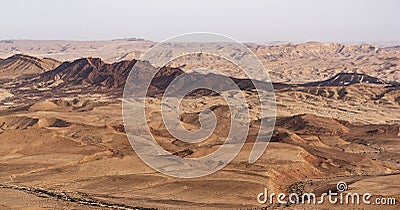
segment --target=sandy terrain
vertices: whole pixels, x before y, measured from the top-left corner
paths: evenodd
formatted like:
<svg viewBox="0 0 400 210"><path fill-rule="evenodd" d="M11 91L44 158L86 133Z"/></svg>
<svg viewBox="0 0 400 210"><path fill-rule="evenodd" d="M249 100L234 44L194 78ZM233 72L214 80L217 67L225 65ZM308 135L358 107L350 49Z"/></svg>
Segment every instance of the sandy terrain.
<svg viewBox="0 0 400 210"><path fill-rule="evenodd" d="M108 65L99 59L87 58L64 64L60 67L32 77L1 81L0 90L0 194L0 209L134 209L147 208L170 209L252 209L270 208L309 209L343 209L342 205L325 204L316 206L304 204L259 204L256 196L266 188L271 192L300 193L313 192L319 195L331 189L336 189L336 182L345 181L348 185L348 192L371 193L376 197L392 197L398 199L395 205L378 206L382 209L399 209L400 143L400 88L396 82L382 84L378 81L399 81L399 52L397 48L374 49L369 46L347 47L337 44L321 44L309 43L300 45L268 46L254 48L256 53L268 61L276 75L271 77L280 82L286 81L290 84L274 83L277 109L276 126L267 149L259 160L252 164L247 163L258 131L260 127L259 104L257 95L249 85L242 81L243 91L250 108L250 125L248 138L239 155L229 164L220 171L204 177L191 179L175 178L164 175L150 168L134 152L125 134L121 108L122 103L121 94L124 84L124 77L135 61L125 61ZM219 148L224 141L229 127L229 110L220 96L203 93L186 97L181 104L180 119L185 128L195 130L199 128L199 112L210 107L220 122L212 135L203 142L191 144L177 140L168 134L160 118L160 90L156 89L183 72L179 69L165 68L153 87L154 95L148 98L147 119L152 133L162 147L178 156L190 158L204 156ZM30 49L26 43L41 46L42 42L28 41L2 42L0 48L5 52L5 45L17 45L20 52L36 52L40 56L50 56L64 61L83 55L106 56L100 45L110 50L117 46L122 48L111 52L106 60L119 60L122 53L131 47L140 50L149 46L151 42L117 40L106 42L49 42L48 46ZM346 72L347 65L353 65L360 73L367 72L375 83L365 83L363 75L345 74L342 81L335 79L324 81L339 72ZM376 205L351 205L351 209L376 209ZM143 79L152 68L144 62L145 71L138 73ZM323 81L317 84L292 85L294 83L305 83L310 81ZM222 67L229 64L219 64L209 58L210 65ZM50 53L47 52L56 43L64 43ZM314 70L307 70L310 66L318 67L320 74L314 74ZM175 64L184 69L189 66L195 66L197 62L190 62L186 66ZM71 46L59 53L64 44ZM234 70L228 69L232 76L237 76ZM75 45L88 50L74 49ZM115 46L106 44L114 42Z"/></svg>
<svg viewBox="0 0 400 210"><path fill-rule="evenodd" d="M353 125L330 118L324 118L313 115L290 117L278 117L276 133L261 159L251 166L247 162L248 154L252 147L250 134L249 140L238 157L224 169L209 176L193 179L181 179L168 177L152 170L135 155L124 133L120 130L122 119L119 100L100 98L95 100L91 99L69 99L36 103L9 113L3 111L0 118L2 147L0 151L1 155L1 181L4 191L15 191L15 196L22 201L18 205L4 199L0 203L4 206L34 206L55 208L58 204L64 208L88 208L98 205L86 203L102 203L104 208L112 206L166 208L242 208L263 207L256 202L256 195L266 187L271 191L285 192L289 186L299 182L318 183L310 186L326 186L340 179L355 183L348 186L352 189L370 189L377 195L399 196L398 188L391 187L398 181L398 177L387 175L399 173L400 166L398 162L400 155L398 150L400 137L398 125ZM224 136L223 130L216 129L215 134L203 144L195 145L175 144L173 139L165 137L163 128L150 123L158 131L160 145L173 152L190 149L193 153L186 157L195 157L210 153L221 143L220 137ZM217 105L221 102L218 98L208 97L198 109ZM188 126L196 127L196 121L185 121ZM201 104L190 99L183 104ZM257 129L257 119L253 120L253 129ZM371 186L371 182L380 186L378 190ZM61 199L66 193L69 201ZM287 114L280 111L278 116L283 116ZM152 104L156 106L158 102L155 98ZM20 190L27 186L32 190ZM352 120L357 123L357 117ZM374 179L381 180L374 183Z"/></svg>

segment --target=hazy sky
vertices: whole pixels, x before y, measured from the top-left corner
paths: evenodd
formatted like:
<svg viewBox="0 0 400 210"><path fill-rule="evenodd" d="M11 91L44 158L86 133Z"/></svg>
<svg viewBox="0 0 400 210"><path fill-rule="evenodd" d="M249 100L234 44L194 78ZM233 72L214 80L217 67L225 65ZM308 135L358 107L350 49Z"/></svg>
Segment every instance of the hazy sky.
<svg viewBox="0 0 400 210"><path fill-rule="evenodd" d="M330 41L349 42L400 41L400 1L394 0L279 0L272 1L262 0L223 1L219 0L107 0L0 0L0 39L43 39L88 40L111 39L129 37L134 37L160 41L179 34L193 32L211 32L223 34L241 41L255 41L259 42L282 41Z"/></svg>

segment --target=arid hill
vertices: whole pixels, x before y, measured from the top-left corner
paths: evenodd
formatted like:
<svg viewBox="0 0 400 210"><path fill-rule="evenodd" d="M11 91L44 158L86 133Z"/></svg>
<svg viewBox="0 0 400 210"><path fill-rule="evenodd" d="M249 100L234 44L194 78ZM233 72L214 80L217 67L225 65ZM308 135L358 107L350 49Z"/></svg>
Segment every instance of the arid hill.
<svg viewBox="0 0 400 210"><path fill-rule="evenodd" d="M285 83L296 84L326 80L341 72L352 73L356 72L369 75L380 79L387 82L400 80L400 72L398 68L400 65L400 48L393 43L391 45L373 44L351 44L308 42L306 43L272 43L268 44L250 43L246 44L258 57L269 74L271 81L278 83ZM47 41L25 40L4 40L0 42L0 58L5 58L17 53L21 53L41 57L48 57L63 61L71 61L86 57L99 57L104 61L110 63L126 60L139 59L151 47L158 43L154 42L136 40L84 41ZM199 62L198 59L192 59L198 56L194 55L195 57L188 56L171 62L171 67L180 67L184 66L183 71L192 70L196 67L208 67L230 73L229 76L240 78L244 75L237 69L221 62L220 58L206 58ZM237 56L237 59L245 59L250 55ZM170 56L171 53L159 54L159 56ZM230 50L222 47L220 51L226 51Z"/></svg>
<svg viewBox="0 0 400 210"><path fill-rule="evenodd" d="M135 86L145 86L144 81L148 80L152 77L151 72L156 72L158 69L152 66L149 62L133 60L129 61L122 61L110 64L104 62L99 58L86 58L82 59L79 59L72 62L65 62L55 69L40 75L30 80L30 84L38 88L52 90L52 91L63 90L71 90L84 88L88 91L101 91L116 92L122 97L122 91L125 86L126 81L130 72L135 75ZM184 72L177 68L164 67L159 70L153 79L150 88L150 94L153 95L161 92L166 89L170 82Z"/></svg>
<svg viewBox="0 0 400 210"><path fill-rule="evenodd" d="M389 84L389 82L386 82L377 78L369 76L365 74L353 73L340 73L327 80L319 82L315 82L306 84L306 86L346 86L356 84ZM394 84L394 82L391 83Z"/></svg>
<svg viewBox="0 0 400 210"><path fill-rule="evenodd" d="M101 59L97 58L82 58L84 59L79 59L72 62L65 62L55 69L51 71L45 73L39 76L34 82L42 83L44 87L50 85L54 87L60 88L74 86L79 86L96 85L107 88L121 88L125 83L125 81L130 71L135 64L137 60L129 61L123 61L111 64L104 63Z"/></svg>
<svg viewBox="0 0 400 210"><path fill-rule="evenodd" d="M35 100L40 98L45 95L56 97L80 94L105 94L116 97L122 97L122 93L126 80L134 65L137 64L138 69L134 69L135 81L131 88L147 85L142 82L148 80L158 69L152 66L149 62L133 60L129 61L122 61L110 64L104 62L98 58L84 58L69 62L64 62L55 69L30 78L10 81L2 85L2 88L7 89L11 94L24 96ZM279 99L292 100L293 95L298 99L305 99L315 98L317 101L326 99L320 97L326 97L349 101L349 97L353 98L354 103L360 103L362 99L374 106L377 102L382 103L389 101L394 104L398 104L399 100L399 87L397 82L387 82L380 79L365 74L353 73L340 73L326 80L311 83L297 84L272 83L277 95L284 96ZM216 88L221 87L226 87L225 81L221 75L210 73L205 73L193 72L186 75L182 80L176 81L174 87L180 89L184 88L189 89L198 85L211 85ZM167 86L180 75L185 72L179 68L167 67L162 67L158 72L153 79L149 89L148 94L153 96L163 93ZM251 81L247 79L230 77L241 90L251 91L255 89L253 82L262 86L262 81ZM193 95L204 95L202 96L214 95L214 93L206 90L199 90L191 93ZM366 97L361 95L371 92L371 96ZM302 107L292 107L299 110L309 106ZM267 85L266 87L268 91L272 91L271 87ZM288 106L291 104L286 101L283 105Z"/></svg>
<svg viewBox="0 0 400 210"><path fill-rule="evenodd" d="M26 55L18 54L0 61L0 78L14 78L19 76L40 74L53 69L57 67L61 63L55 59L47 58L42 58L42 59Z"/></svg>

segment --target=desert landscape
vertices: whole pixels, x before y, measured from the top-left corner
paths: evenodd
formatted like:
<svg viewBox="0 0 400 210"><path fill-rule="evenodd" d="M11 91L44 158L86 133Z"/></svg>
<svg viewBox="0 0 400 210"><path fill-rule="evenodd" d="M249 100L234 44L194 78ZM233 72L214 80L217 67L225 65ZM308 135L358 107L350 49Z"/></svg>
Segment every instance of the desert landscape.
<svg viewBox="0 0 400 210"><path fill-rule="evenodd" d="M147 119L152 134L163 148L177 156L191 158L204 156L216 150L223 144L230 122L229 108L221 96L209 91L198 91L185 97L181 104L180 121L189 130L199 129L199 113L206 108L212 110L219 121L211 136L201 143L187 143L172 137L163 125L160 113L161 95L170 82L192 68L205 67L224 72L237 83L249 103L250 125L247 140L237 157L220 171L204 177L188 179L171 177L158 172L148 166L137 156L126 136L122 113L122 96L126 80L134 65L139 65L139 76L145 78L149 69L160 68L140 58L155 42L138 39L123 39L108 41L51 41L5 40L0 42L0 166L0 209L282 209L344 209L344 205L264 204L257 203L257 195L266 188L272 192L300 193L313 192L319 195L330 189L336 190L336 182L345 181L350 192L370 192L375 197L388 197L400 199L400 46L352 45L319 42L267 44L247 43L247 47L258 57L268 73L273 84L276 101L276 123L273 131L260 131L259 103L254 85L234 66L208 55L189 55L173 61L167 66L163 66L152 82L147 103ZM265 153L253 164L248 163L249 154L259 132L274 132ZM353 209L377 209L376 205L349 205ZM400 209L399 202L394 205L378 206L382 209ZM237 59L247 59L245 54Z"/></svg>

